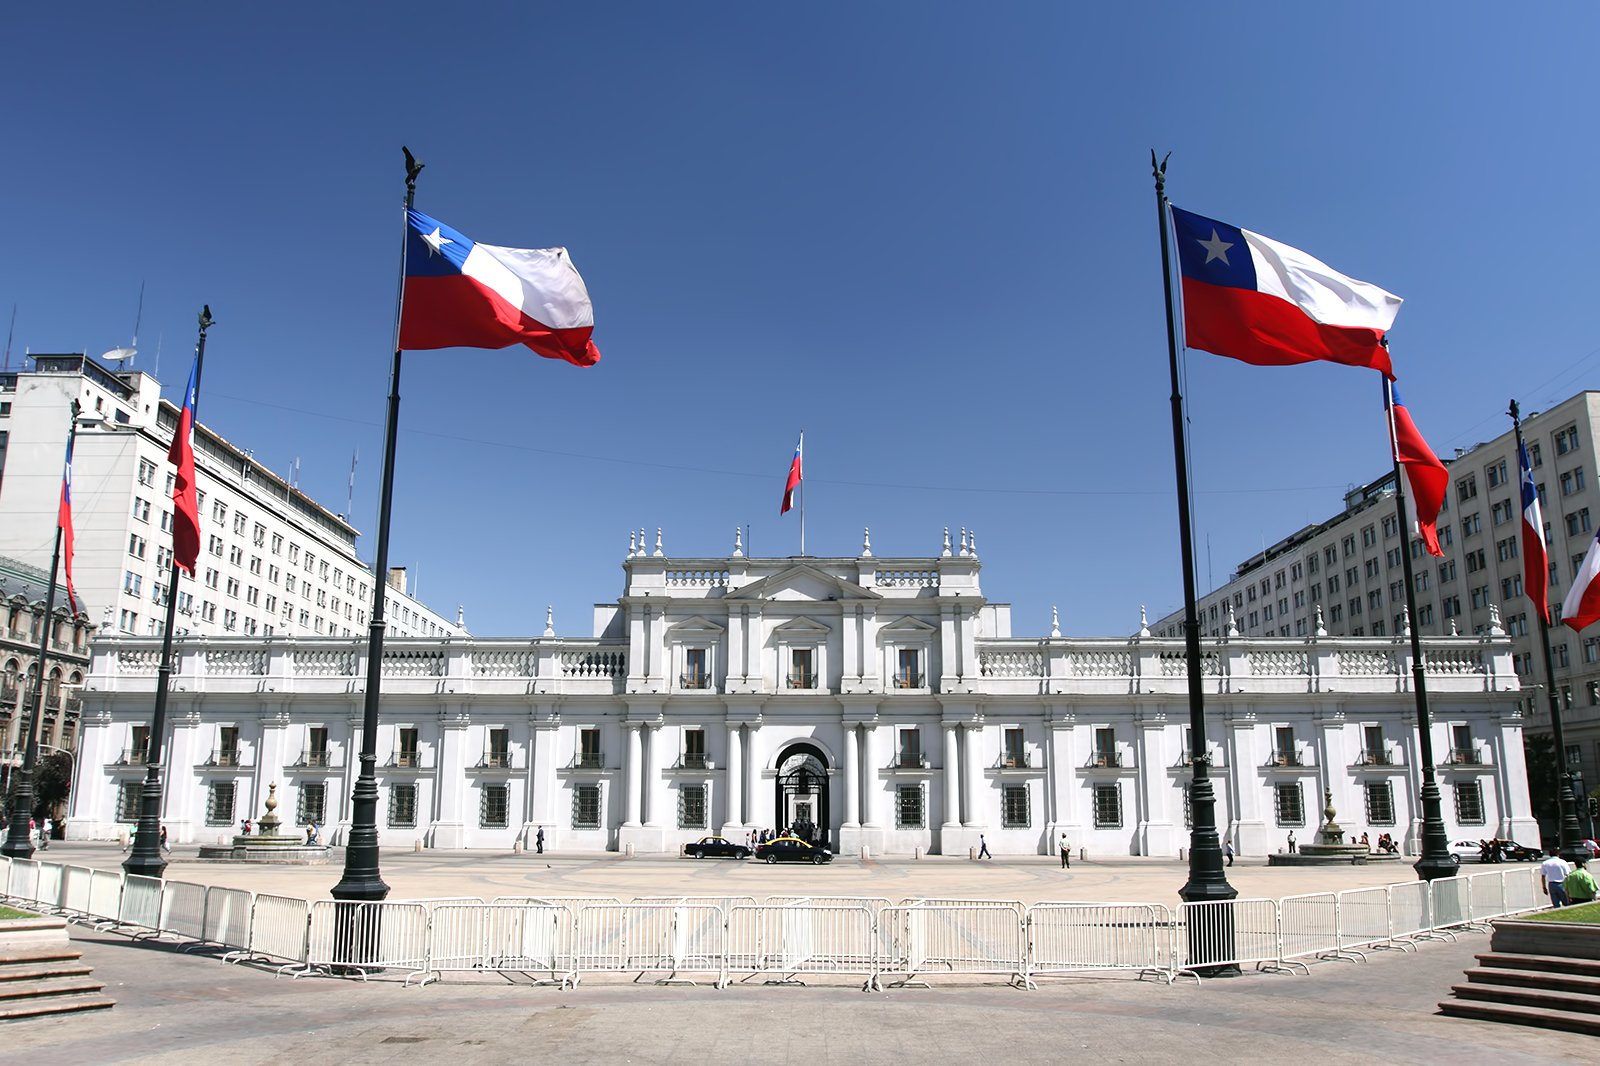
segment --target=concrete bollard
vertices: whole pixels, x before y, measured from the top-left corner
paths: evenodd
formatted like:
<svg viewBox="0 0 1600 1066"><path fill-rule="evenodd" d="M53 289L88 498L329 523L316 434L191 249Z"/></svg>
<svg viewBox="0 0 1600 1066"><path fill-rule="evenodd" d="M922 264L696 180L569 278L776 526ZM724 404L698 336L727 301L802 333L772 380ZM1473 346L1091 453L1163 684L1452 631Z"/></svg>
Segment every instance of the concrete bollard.
<svg viewBox="0 0 1600 1066"><path fill-rule="evenodd" d="M514 855L521 855L524 851L524 846L521 840L514 841L512 851Z"/></svg>
<svg viewBox="0 0 1600 1066"><path fill-rule="evenodd" d="M870 851L870 847L866 845L862 845L860 849L860 859L864 861L870 860L871 856Z"/></svg>
<svg viewBox="0 0 1600 1066"><path fill-rule="evenodd" d="M978 848L969 847L969 861L977 861Z"/></svg>
<svg viewBox="0 0 1600 1066"><path fill-rule="evenodd" d="M419 853L423 852L424 848L423 842L420 838L414 841L414 852Z"/></svg>
<svg viewBox="0 0 1600 1066"><path fill-rule="evenodd" d="M635 851L634 843L630 842L623 845L623 851L624 857L629 858L634 857Z"/></svg>
<svg viewBox="0 0 1600 1066"><path fill-rule="evenodd" d="M1079 857L1080 861L1083 861L1087 859L1087 851L1086 847L1081 847Z"/></svg>
<svg viewBox="0 0 1600 1066"><path fill-rule="evenodd" d="M1187 849L1179 847L1178 852L1178 856L1179 861L1184 861L1187 857Z"/></svg>
<svg viewBox="0 0 1600 1066"><path fill-rule="evenodd" d="M914 860L921 860L924 856L924 849L920 846L916 846L914 849Z"/></svg>

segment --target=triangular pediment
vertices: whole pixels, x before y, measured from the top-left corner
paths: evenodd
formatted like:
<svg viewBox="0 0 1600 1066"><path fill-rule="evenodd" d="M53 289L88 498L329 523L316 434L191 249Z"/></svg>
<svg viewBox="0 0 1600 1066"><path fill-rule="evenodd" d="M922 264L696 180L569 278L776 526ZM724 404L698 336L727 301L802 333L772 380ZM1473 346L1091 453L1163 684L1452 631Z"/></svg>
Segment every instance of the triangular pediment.
<svg viewBox="0 0 1600 1066"><path fill-rule="evenodd" d="M674 639L686 639L698 636L719 637L726 631L724 626L700 616L694 616L673 624L668 628L669 638Z"/></svg>
<svg viewBox="0 0 1600 1066"><path fill-rule="evenodd" d="M745 586L727 595L724 600L740 600L812 602L882 600L881 594L807 564L796 564Z"/></svg>
<svg viewBox="0 0 1600 1066"><path fill-rule="evenodd" d="M799 639L819 637L829 635L832 631L831 627L809 618L800 617L783 623L774 627L773 635L793 639Z"/></svg>
<svg viewBox="0 0 1600 1066"><path fill-rule="evenodd" d="M879 628L878 632L880 636L928 636L937 632L936 627L911 616L903 616L888 622Z"/></svg>

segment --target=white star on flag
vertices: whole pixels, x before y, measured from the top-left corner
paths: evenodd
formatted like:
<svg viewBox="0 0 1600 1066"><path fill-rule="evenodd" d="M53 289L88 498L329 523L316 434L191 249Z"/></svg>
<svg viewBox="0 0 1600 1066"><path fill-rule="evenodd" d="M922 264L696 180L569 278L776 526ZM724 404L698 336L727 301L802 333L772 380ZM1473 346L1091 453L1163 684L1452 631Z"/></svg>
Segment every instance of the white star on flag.
<svg viewBox="0 0 1600 1066"><path fill-rule="evenodd" d="M1212 260L1221 259L1225 265L1231 265L1226 253L1234 244L1221 240L1215 228L1213 228L1211 240L1197 242L1207 249L1207 256L1205 263L1209 264Z"/></svg>
<svg viewBox="0 0 1600 1066"><path fill-rule="evenodd" d="M421 238L429 247L432 253L442 254L443 245L455 243L452 239L442 237L441 228L437 227L431 234L422 234Z"/></svg>

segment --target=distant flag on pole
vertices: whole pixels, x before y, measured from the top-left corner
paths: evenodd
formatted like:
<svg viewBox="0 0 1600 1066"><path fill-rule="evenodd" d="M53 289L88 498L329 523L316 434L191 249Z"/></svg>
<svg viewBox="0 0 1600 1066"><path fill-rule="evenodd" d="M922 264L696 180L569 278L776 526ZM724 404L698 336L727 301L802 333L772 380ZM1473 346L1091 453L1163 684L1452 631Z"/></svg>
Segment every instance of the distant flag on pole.
<svg viewBox="0 0 1600 1066"><path fill-rule="evenodd" d="M406 350L470 347L497 349L521 343L542 356L588 367L598 362L601 354L591 339L594 324L591 299L565 248L519 249L480 244L431 217L409 208L399 348Z"/></svg>
<svg viewBox="0 0 1600 1066"><path fill-rule="evenodd" d="M1521 487L1522 521L1522 552L1525 567L1524 591L1545 623L1549 624L1548 587L1548 558L1540 503L1532 475L1528 451L1523 444L1519 450L1519 476Z"/></svg>
<svg viewBox="0 0 1600 1066"><path fill-rule="evenodd" d="M1259 234L1171 207L1180 265L1186 345L1256 365L1295 365L1316 360L1377 369L1392 379L1392 365L1382 339L1391 326L1403 300L1375 285L1347 277L1308 254Z"/></svg>
<svg viewBox="0 0 1600 1066"><path fill-rule="evenodd" d="M1600 532L1592 541L1562 606L1562 623L1576 631L1580 631L1600 619L1600 558Z"/></svg>
<svg viewBox="0 0 1600 1066"><path fill-rule="evenodd" d="M795 493L803 478L803 432L802 430L794 453L788 473L780 510L780 516L793 508Z"/></svg>
<svg viewBox="0 0 1600 1066"><path fill-rule="evenodd" d="M1409 489L1406 500L1414 532L1422 541L1429 554L1442 557L1444 553L1440 545L1437 532L1437 518L1443 506L1448 483L1448 472L1421 435L1397 391L1390 382L1386 395L1389 401L1390 426L1393 454L1406 478Z"/></svg>
<svg viewBox="0 0 1600 1066"><path fill-rule="evenodd" d="M61 534L61 547L64 573L70 609L74 615L79 613L72 577L72 568L74 549L74 531L71 498L72 466L74 442L74 434L69 434L58 515L58 524Z"/></svg>
<svg viewBox="0 0 1600 1066"><path fill-rule="evenodd" d="M200 548L199 516L192 437L193 433L199 361L197 357L186 387L183 404L167 458L175 467L174 490L173 552L176 564L193 577ZM177 594L175 588L168 593Z"/></svg>

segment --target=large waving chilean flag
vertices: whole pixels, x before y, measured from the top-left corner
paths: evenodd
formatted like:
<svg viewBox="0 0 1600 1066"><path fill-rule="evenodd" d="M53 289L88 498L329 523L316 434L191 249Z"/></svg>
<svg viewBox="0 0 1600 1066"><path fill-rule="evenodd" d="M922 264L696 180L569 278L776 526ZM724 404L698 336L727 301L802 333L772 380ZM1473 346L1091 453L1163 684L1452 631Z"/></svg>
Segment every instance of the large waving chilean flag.
<svg viewBox="0 0 1600 1066"><path fill-rule="evenodd" d="M1346 277L1308 254L1255 233L1171 207L1180 265L1187 346L1258 365L1293 365L1316 360L1377 369L1392 378L1392 367L1382 340L1394 321L1402 300L1375 285Z"/></svg>
<svg viewBox="0 0 1600 1066"><path fill-rule="evenodd" d="M480 244L423 213L408 209L406 264L399 348L416 350L452 347L502 348L521 343L540 355L582 366L593 366L601 356L591 339L593 316L588 290L564 248L520 249Z"/></svg>

